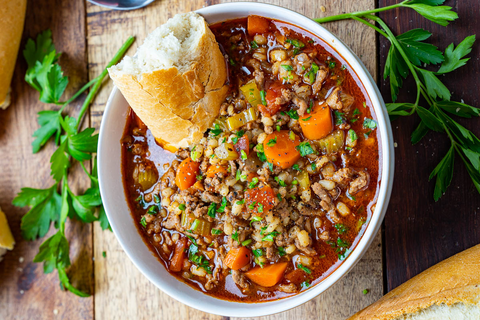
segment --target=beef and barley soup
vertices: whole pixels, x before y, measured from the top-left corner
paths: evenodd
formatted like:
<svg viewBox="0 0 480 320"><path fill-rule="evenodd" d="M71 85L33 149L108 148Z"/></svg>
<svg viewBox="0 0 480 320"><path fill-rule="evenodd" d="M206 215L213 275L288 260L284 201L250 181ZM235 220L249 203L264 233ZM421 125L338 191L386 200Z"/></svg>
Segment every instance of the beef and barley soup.
<svg viewBox="0 0 480 320"><path fill-rule="evenodd" d="M142 236L170 273L191 286L217 298L245 302L267 301L293 295L318 283L336 269L354 248L373 213L380 181L377 125L371 104L361 82L345 60L320 39L301 29L283 22L255 16L221 23L210 26L224 54L228 69L229 92L218 117L199 143L171 154L160 147L144 124L131 111L122 141L124 184L132 214Z"/></svg>

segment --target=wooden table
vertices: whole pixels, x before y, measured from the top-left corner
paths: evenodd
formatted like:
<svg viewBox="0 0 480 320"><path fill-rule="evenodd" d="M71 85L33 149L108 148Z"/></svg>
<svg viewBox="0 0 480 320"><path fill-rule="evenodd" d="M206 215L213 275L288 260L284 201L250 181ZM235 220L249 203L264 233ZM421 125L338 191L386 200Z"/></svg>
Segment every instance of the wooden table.
<svg viewBox="0 0 480 320"><path fill-rule="evenodd" d="M23 81L27 63L19 56L12 85L13 105L6 111L0 111L0 206L6 211L17 243L14 251L9 252L0 266L0 319L9 319L215 319L222 318L200 312L175 301L148 282L130 262L112 233L102 231L98 224L86 225L75 222L68 222L67 235L70 241L72 266L68 272L75 286L94 294L91 298L81 298L60 290L56 273L44 275L42 265L31 262L42 240L27 242L22 239L19 232L20 220L26 210L13 207L11 201L22 187L46 188L52 183L49 173L49 158L54 149L51 143L36 156L31 153L32 133L37 129L36 112L55 107L38 102L38 94ZM418 146L412 146L409 141L410 134L418 122L416 116L393 123L396 152L396 172L394 190L382 233L378 235L366 255L347 276L317 298L297 308L265 319L343 319L376 300L383 294L440 260L480 242L479 221L480 199L463 167L457 162L454 179L446 195L436 204L433 200L433 183L427 182L427 176L448 148L443 135L430 133ZM29 2L23 42L50 27L55 45L62 53L60 63L71 81L66 94L71 94L90 79L98 75L111 57L129 35L136 35L138 40L129 53L133 52L149 32L175 14L192 10L222 1L201 0L177 1L158 0L147 8L130 12L110 11L82 1L37 0ZM463 19L445 29L434 25L410 11L400 10L382 15L396 33L416 27L425 27L436 33L432 41L442 47L480 30L476 14L480 6L476 0L450 1L446 4L454 5ZM385 39L378 39L372 31L355 22L339 22L325 25L349 45L363 61L374 77L381 79L384 61L389 45ZM313 18L356 10L373 9L377 0L272 0L267 2L281 5ZM454 92L453 97L474 105L479 102L479 91L475 84L480 67L477 45L471 55L469 66L445 78L446 83ZM90 109L86 125L99 127L103 110L113 84L107 82ZM83 191L89 183L78 167L69 184L76 190ZM76 115L85 96L70 105L66 112ZM479 119L465 121L468 127L480 134ZM379 84L385 97L389 97L388 84L382 80ZM406 89L400 100L411 101L412 95ZM380 6L394 4L396 0L378 0ZM363 289L370 292L364 296Z"/></svg>

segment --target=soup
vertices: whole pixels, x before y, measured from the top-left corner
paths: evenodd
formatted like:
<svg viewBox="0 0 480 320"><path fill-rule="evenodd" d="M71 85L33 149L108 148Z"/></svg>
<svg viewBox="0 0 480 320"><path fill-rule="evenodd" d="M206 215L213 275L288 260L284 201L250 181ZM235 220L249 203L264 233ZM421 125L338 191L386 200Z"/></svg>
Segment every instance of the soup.
<svg viewBox="0 0 480 320"><path fill-rule="evenodd" d="M229 92L218 117L199 143L172 154L162 149L140 119L131 110L122 141L122 166L125 190L133 218L144 240L171 274L191 286L217 298L241 302L261 302L287 297L312 287L333 272L349 255L360 238L374 210L380 179L379 164L380 158L375 116L369 98L355 73L341 56L320 39L302 29L283 22L256 16L210 25L224 55L228 69Z"/></svg>

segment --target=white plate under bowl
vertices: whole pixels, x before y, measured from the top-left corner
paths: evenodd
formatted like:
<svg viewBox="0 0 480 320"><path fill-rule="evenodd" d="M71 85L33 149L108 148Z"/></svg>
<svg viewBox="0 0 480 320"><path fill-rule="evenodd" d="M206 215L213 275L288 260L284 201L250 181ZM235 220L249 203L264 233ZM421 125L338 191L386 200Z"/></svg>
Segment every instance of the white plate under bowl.
<svg viewBox="0 0 480 320"><path fill-rule="evenodd" d="M322 39L337 51L351 66L361 81L372 104L377 118L380 143L381 162L379 167L381 171L381 181L376 208L361 239L346 260L331 274L321 282L309 289L297 295L276 301L247 304L222 300L204 294L179 281L169 273L144 243L135 225L128 206L123 186L121 168L121 147L120 140L123 134L129 107L127 102L117 88L113 89L107 103L101 124L98 151L98 170L101 194L107 215L113 230L122 247L135 265L150 281L163 291L180 302L197 309L214 314L232 317L240 316L247 317L270 315L296 307L312 299L330 287L351 270L368 248L380 227L387 208L393 182L394 164L394 154L391 127L382 97L373 79L358 57L334 35L312 20L296 12L277 6L252 2L248 3L230 3L211 6L197 10L210 24L227 20L244 17L252 14L280 20L301 27Z"/></svg>

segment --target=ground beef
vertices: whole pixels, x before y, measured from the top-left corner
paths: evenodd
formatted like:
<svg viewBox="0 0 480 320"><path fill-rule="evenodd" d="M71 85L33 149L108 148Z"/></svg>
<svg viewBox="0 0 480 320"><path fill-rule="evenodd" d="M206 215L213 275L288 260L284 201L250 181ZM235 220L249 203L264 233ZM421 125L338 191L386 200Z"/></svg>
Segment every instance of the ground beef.
<svg viewBox="0 0 480 320"><path fill-rule="evenodd" d="M292 283L291 283L287 285L285 284L280 284L278 287L279 290L284 292L287 293L294 293L298 291L298 289L296 285Z"/></svg>
<svg viewBox="0 0 480 320"><path fill-rule="evenodd" d="M168 215L167 220L166 219L163 223L163 227L167 229L178 229L180 226L180 216L175 214L173 212Z"/></svg>
<svg viewBox="0 0 480 320"><path fill-rule="evenodd" d="M326 67L322 65L323 66L320 66L318 71L317 72L315 81L313 85L312 84L313 93L315 94L319 93L322 88L324 82L328 74L328 71Z"/></svg>
<svg viewBox="0 0 480 320"><path fill-rule="evenodd" d="M237 270L232 270L231 274L232 276L233 281L240 287L243 289L248 289L250 285L248 281L245 278L244 274L241 272Z"/></svg>
<svg viewBox="0 0 480 320"><path fill-rule="evenodd" d="M362 171L358 172L358 177L350 183L349 193L352 195L355 194L364 189L368 186L370 178L369 174L365 171Z"/></svg>
<svg viewBox="0 0 480 320"><path fill-rule="evenodd" d="M332 180L339 184L343 187L345 187L356 173L353 169L346 167L348 168L342 168L336 171L333 175L331 179Z"/></svg>

